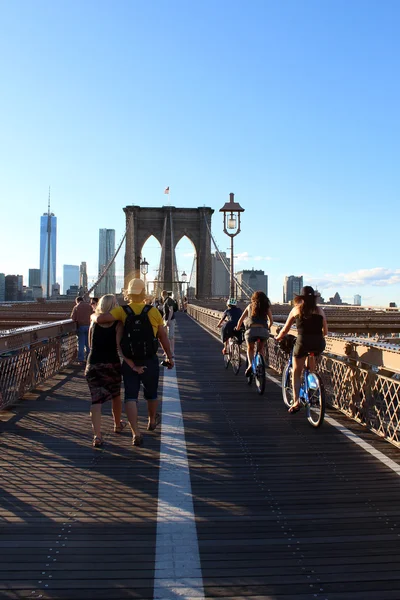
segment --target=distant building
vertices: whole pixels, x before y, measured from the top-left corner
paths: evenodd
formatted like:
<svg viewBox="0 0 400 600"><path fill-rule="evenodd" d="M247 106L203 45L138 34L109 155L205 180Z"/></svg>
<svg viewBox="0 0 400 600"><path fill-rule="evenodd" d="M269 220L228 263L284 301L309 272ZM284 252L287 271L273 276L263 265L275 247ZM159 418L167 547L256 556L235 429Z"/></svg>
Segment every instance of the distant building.
<svg viewBox="0 0 400 600"><path fill-rule="evenodd" d="M64 295L67 294L68 289L72 286L79 286L80 272L79 266L75 265L63 265L63 291Z"/></svg>
<svg viewBox="0 0 400 600"><path fill-rule="evenodd" d="M283 292L283 303L289 303L293 300L296 295L300 295L301 290L303 286L303 276L296 276L292 275L290 276L286 276L284 281Z"/></svg>
<svg viewBox="0 0 400 600"><path fill-rule="evenodd" d="M40 269L29 269L29 271L28 284L31 289L34 286L41 286Z"/></svg>
<svg viewBox="0 0 400 600"><path fill-rule="evenodd" d="M71 296L75 298L79 296L80 294L80 289L78 285L71 285L66 292L67 297L68 296Z"/></svg>
<svg viewBox="0 0 400 600"><path fill-rule="evenodd" d="M5 275L5 301L18 301L18 275Z"/></svg>
<svg viewBox="0 0 400 600"><path fill-rule="evenodd" d="M0 273L0 302L3 302L5 299L5 275L4 273Z"/></svg>
<svg viewBox="0 0 400 600"><path fill-rule="evenodd" d="M335 294L333 297L329 298L329 304L334 305L342 305L343 303L339 293L335 293Z"/></svg>
<svg viewBox="0 0 400 600"><path fill-rule="evenodd" d="M390 302L389 305L390 308L396 308L397 306L396 302Z"/></svg>
<svg viewBox="0 0 400 600"><path fill-rule="evenodd" d="M261 270L244 270L236 273L236 278L239 284L243 287L244 291L251 295L253 291L263 291L268 297L268 276ZM247 299L246 294L241 291L240 287L238 287L236 295L237 299Z"/></svg>
<svg viewBox="0 0 400 600"><path fill-rule="evenodd" d="M357 294L355 295L354 296L354 305L357 306L361 306L361 295Z"/></svg>
<svg viewBox="0 0 400 600"><path fill-rule="evenodd" d="M88 290L88 281L87 270L87 266L86 262L81 262L80 268L79 285L79 286L83 291L84 292Z"/></svg>
<svg viewBox="0 0 400 600"><path fill-rule="evenodd" d="M51 292L51 296L52 298L56 298L60 296L60 284L58 283L54 283L52 286Z"/></svg>
<svg viewBox="0 0 400 600"><path fill-rule="evenodd" d="M230 260L224 251L219 254L211 254L212 291L212 296L217 297L227 297L230 293ZM228 270L224 265L224 261L228 268Z"/></svg>
<svg viewBox="0 0 400 600"><path fill-rule="evenodd" d="M48 213L44 213L41 218L40 229L40 264L41 282L44 297L48 297L51 296L52 285L56 283L56 253L57 231L57 219L54 214L50 212L50 196L49 198Z"/></svg>
<svg viewBox="0 0 400 600"><path fill-rule="evenodd" d="M35 285L33 286L29 286L32 290L32 298L35 300L43 297L43 293L42 286L40 285Z"/></svg>
<svg viewBox="0 0 400 600"><path fill-rule="evenodd" d="M111 229L99 229L99 275L103 272L115 253L115 230ZM114 262L110 267L106 274L96 288L96 295L101 296L105 294L115 294L116 289L115 266Z"/></svg>
<svg viewBox="0 0 400 600"><path fill-rule="evenodd" d="M21 275L17 275L17 282L18 294L18 298L16 298L20 301L23 300L23 292L24 288L23 283L23 276Z"/></svg>

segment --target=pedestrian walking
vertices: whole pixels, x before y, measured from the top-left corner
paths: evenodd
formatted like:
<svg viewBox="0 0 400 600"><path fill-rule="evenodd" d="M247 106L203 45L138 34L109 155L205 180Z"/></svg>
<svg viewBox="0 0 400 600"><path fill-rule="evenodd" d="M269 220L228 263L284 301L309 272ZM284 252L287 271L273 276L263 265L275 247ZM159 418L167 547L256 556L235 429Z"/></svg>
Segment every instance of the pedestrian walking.
<svg viewBox="0 0 400 600"><path fill-rule="evenodd" d="M101 429L101 420L102 406L106 401L112 400L112 412L114 420L114 433L121 433L127 423L121 420L122 406L120 391L121 385L121 366L117 346L116 332L118 327L123 327L117 322L101 324L92 321L89 331L89 343L90 349L85 374L91 395L92 402L90 415L94 434L93 447L100 447L104 444ZM111 294L106 294L100 298L95 311L96 315L108 313L117 306L116 297Z"/></svg>
<svg viewBox="0 0 400 600"><path fill-rule="evenodd" d="M77 328L78 344L78 362L83 365L89 353L88 335L90 323L90 318L93 312L91 305L80 296L75 299L75 306L72 311L71 318L76 324Z"/></svg>

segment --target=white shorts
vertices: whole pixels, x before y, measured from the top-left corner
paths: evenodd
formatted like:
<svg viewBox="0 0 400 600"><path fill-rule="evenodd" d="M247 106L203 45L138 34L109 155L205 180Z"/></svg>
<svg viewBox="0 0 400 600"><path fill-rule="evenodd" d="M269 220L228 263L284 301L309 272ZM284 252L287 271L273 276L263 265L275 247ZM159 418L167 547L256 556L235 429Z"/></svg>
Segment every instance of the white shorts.
<svg viewBox="0 0 400 600"><path fill-rule="evenodd" d="M171 320L169 325L167 329L168 329L168 337L169 339L173 339L175 336L175 328L176 322L174 318L173 320Z"/></svg>

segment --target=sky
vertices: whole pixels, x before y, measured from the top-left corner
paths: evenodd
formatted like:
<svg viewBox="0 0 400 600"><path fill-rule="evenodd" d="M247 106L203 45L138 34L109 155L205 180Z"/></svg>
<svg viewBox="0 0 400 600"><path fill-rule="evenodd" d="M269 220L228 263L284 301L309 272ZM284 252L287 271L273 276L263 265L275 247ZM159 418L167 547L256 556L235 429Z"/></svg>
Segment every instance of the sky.
<svg viewBox="0 0 400 600"><path fill-rule="evenodd" d="M353 303L354 294L361 294L363 305L400 304L400 269L397 239L400 220L400 39L398 35L400 4L397 0L275 0L192 0L46 1L0 0L0 129L0 272L23 275L27 285L28 268L39 268L40 216L47 211L48 192L51 187L51 208L57 217L57 280L62 283L62 265L87 262L90 281L97 274L99 228L115 228L117 241L124 234L125 220L123 209L126 205L193 207L209 206L214 209L212 228L219 250L228 251L230 241L223 231L221 209L232 191L243 208L242 231L235 239L235 270L262 269L268 275L270 300L281 301L284 275L303 275L304 283L316 286L326 300L337 291L344 301ZM185 239L177 247L178 269L190 272L193 260L192 243ZM158 266L159 246L150 238L142 252L149 263L149 278ZM118 277L123 275L124 246L116 262Z"/></svg>

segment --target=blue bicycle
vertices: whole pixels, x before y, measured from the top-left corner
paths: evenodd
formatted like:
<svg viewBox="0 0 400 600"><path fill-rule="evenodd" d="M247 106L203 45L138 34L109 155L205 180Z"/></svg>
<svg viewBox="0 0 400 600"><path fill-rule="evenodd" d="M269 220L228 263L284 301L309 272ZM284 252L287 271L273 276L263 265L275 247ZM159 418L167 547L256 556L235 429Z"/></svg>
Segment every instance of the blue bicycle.
<svg viewBox="0 0 400 600"><path fill-rule="evenodd" d="M307 356L305 367L302 374L300 392L300 403L305 409L308 422L314 427L317 428L321 426L324 420L325 410L325 392L322 381L319 375L309 370L308 366L308 356L314 356L312 352ZM293 362L293 348L289 356L289 360L282 374L282 394L285 405L289 408L293 405L294 401L292 384Z"/></svg>
<svg viewBox="0 0 400 600"><path fill-rule="evenodd" d="M255 351L254 356L252 362L252 371L247 377L247 382L249 386L252 384L253 379L255 380L256 388L259 395L263 394L265 390L266 378L266 374L265 361L263 356L259 350L260 339L257 339L255 347ZM246 359L246 369L248 365L248 359Z"/></svg>

